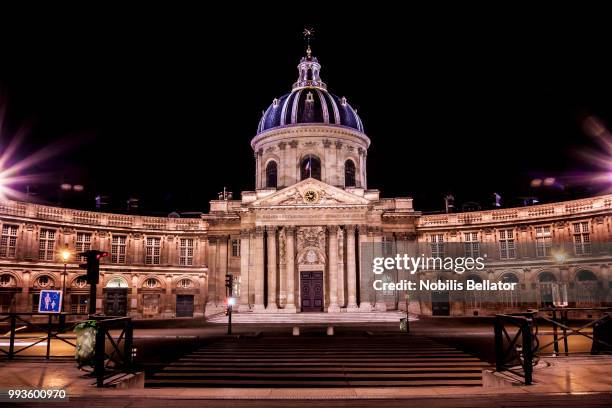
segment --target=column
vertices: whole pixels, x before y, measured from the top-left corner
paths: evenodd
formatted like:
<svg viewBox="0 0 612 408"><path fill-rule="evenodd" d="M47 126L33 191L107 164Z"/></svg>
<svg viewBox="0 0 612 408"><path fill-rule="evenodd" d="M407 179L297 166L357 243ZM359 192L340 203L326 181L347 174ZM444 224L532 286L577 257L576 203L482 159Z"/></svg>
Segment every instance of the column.
<svg viewBox="0 0 612 408"><path fill-rule="evenodd" d="M287 152L286 148L287 144L286 142L280 142L278 145L280 162L278 163L277 174L278 180L277 184L279 189L288 185L287 178L287 172L286 168L287 164Z"/></svg>
<svg viewBox="0 0 612 408"><path fill-rule="evenodd" d="M226 289L225 286L225 276L228 272L227 270L228 254L228 250L227 246L229 241L227 236L223 236L218 238L217 243L217 268L216 291L217 299L216 297L217 308L224 308L225 306Z"/></svg>
<svg viewBox="0 0 612 408"><path fill-rule="evenodd" d="M217 293L217 283L216 285L218 271L217 264L217 237L208 237L209 242L207 256L207 263L209 268L208 291L208 299L206 307L206 315L214 314L218 312L217 307L218 300Z"/></svg>
<svg viewBox="0 0 612 408"><path fill-rule="evenodd" d="M128 316L133 317L139 317L141 314L138 308L138 282L139 274L133 274L131 282L131 294L132 295L128 296L129 304L128 303L129 311ZM68 291L65 292L68 293Z"/></svg>
<svg viewBox="0 0 612 408"><path fill-rule="evenodd" d="M345 236L345 231L339 228L338 237L338 251L337 274L337 285L338 289L337 293L338 299L338 304L340 308L344 308L346 304L345 293L345 273L344 275L345 267L344 258L345 254L346 246L344 238Z"/></svg>
<svg viewBox="0 0 612 408"><path fill-rule="evenodd" d="M295 299L295 285L294 281L295 277L295 268L294 239L295 227L286 227L286 256L287 262L286 266L287 284L287 302L285 308L288 312L296 312Z"/></svg>
<svg viewBox="0 0 612 408"><path fill-rule="evenodd" d="M254 304L254 310L260 311L264 309L264 259L265 261L264 252L264 232L263 227L256 227L255 236L254 273L255 271L254 290L255 299Z"/></svg>
<svg viewBox="0 0 612 408"><path fill-rule="evenodd" d="M174 306L174 298L172 292L172 275L166 275L165 280L166 281L165 300L163 315L163 317L175 317L173 312Z"/></svg>
<svg viewBox="0 0 612 408"><path fill-rule="evenodd" d="M268 291L267 310L272 311L277 311L277 299L276 295L277 289L276 281L277 271L277 260L276 253L277 255L276 234L276 227L267 227L267 273Z"/></svg>
<svg viewBox="0 0 612 408"><path fill-rule="evenodd" d="M355 246L355 231L356 229L354 225L349 225L346 227L347 235L347 275L348 297L347 311L357 311L358 309L356 302L356 269Z"/></svg>
<svg viewBox="0 0 612 408"><path fill-rule="evenodd" d="M372 285L373 279L373 275L370 271L366 273L361 273L361 271L370 269L366 265L372 262L375 255L375 250L374 239L370 240L368 236L368 229L367 225L361 225L358 227L359 235L359 240L358 244L360 249L360 269L358 272L360 275L360 285L361 287L359 303L359 309L362 311L372 311L377 294ZM373 235L373 230L371 230Z"/></svg>
<svg viewBox="0 0 612 408"><path fill-rule="evenodd" d="M382 256L382 228L378 227L373 227L372 230L373 237L372 241L373 251L373 256L376 257ZM374 308L378 311L386 311L387 307L386 302L383 296L383 292L379 292L374 294L375 302ZM367 280L367 284L361 286L368 289L368 293L370 290L374 291L372 286L373 282L373 274L369 273L370 276ZM370 269L365 265L361 265L361 271ZM390 270L385 273L392 273ZM364 277L364 274L359 275ZM370 262L374 261L372 259ZM370 299L371 302L371 296Z"/></svg>
<svg viewBox="0 0 612 408"><path fill-rule="evenodd" d="M329 251L328 262L329 284L329 294L330 292L328 311L330 313L335 313L341 311L338 305L337 292L337 269L338 263L337 259L338 251L338 226L331 226L328 228L329 238Z"/></svg>
<svg viewBox="0 0 612 408"><path fill-rule="evenodd" d="M241 239L240 248L240 301L238 307L238 312L245 312L250 310L248 297L249 291L249 257L250 253L249 248L249 230L242 230L240 238Z"/></svg>
<svg viewBox="0 0 612 408"><path fill-rule="evenodd" d="M31 273L28 271L24 271L22 274L22 292L15 295L17 296L21 296L21 300L17 302L17 307L15 311L20 312L31 312L32 308L29 289L30 289L30 279Z"/></svg>
<svg viewBox="0 0 612 408"><path fill-rule="evenodd" d="M204 307L206 300L207 295L206 290L206 275L202 274L198 276L198 280L199 296L196 296L194 302L194 317L203 317L205 312Z"/></svg>

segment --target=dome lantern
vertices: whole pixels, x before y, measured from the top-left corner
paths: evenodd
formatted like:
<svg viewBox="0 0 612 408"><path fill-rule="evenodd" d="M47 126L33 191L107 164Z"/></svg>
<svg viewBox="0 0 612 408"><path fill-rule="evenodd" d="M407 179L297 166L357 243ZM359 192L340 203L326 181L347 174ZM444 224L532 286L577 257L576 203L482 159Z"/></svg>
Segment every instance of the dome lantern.
<svg viewBox="0 0 612 408"><path fill-rule="evenodd" d="M298 65L298 74L299 72L298 80L293 85L292 90L294 91L301 88L310 87L326 90L327 88L326 84L320 79L320 72L321 66L318 62L317 58L312 56L312 51L310 46L308 46L306 52L307 55L301 59Z"/></svg>

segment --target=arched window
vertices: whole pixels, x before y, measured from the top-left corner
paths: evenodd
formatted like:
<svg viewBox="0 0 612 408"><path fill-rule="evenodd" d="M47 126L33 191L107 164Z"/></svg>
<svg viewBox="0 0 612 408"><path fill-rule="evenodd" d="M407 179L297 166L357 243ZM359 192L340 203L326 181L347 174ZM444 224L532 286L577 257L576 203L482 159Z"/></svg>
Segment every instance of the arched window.
<svg viewBox="0 0 612 408"><path fill-rule="evenodd" d="M73 287L78 288L83 288L88 285L87 284L86 275L80 275L82 276L78 276L73 282Z"/></svg>
<svg viewBox="0 0 612 408"><path fill-rule="evenodd" d="M154 278L147 278L144 283L144 287L150 289L158 288L160 285L158 280Z"/></svg>
<svg viewBox="0 0 612 408"><path fill-rule="evenodd" d="M107 288L128 288L128 284L126 280L124 278L120 277L115 277L108 281L106 285Z"/></svg>
<svg viewBox="0 0 612 408"><path fill-rule="evenodd" d="M540 294L540 305L545 307L549 307L553 306L553 302L552 287L556 282L556 278L552 273L548 272L544 272L539 275L538 279L538 283Z"/></svg>
<svg viewBox="0 0 612 408"><path fill-rule="evenodd" d="M193 282L189 279L185 279L182 279L179 281L177 287L185 289L194 287L193 286Z"/></svg>
<svg viewBox="0 0 612 408"><path fill-rule="evenodd" d="M16 286L15 280L12 275L8 274L4 274L0 276L0 287L9 287Z"/></svg>
<svg viewBox="0 0 612 408"><path fill-rule="evenodd" d="M266 174L266 187L269 188L276 188L277 186L277 163L274 161L270 161L267 165L265 170Z"/></svg>
<svg viewBox="0 0 612 408"><path fill-rule="evenodd" d="M346 160L345 165L345 187L355 187L356 185L356 180L355 176L356 174L356 170L354 162L351 160Z"/></svg>
<svg viewBox="0 0 612 408"><path fill-rule="evenodd" d="M54 282L53 281L49 276L43 275L38 277L36 281L36 285L41 288L44 288L54 286Z"/></svg>
<svg viewBox="0 0 612 408"><path fill-rule="evenodd" d="M307 155L302 159L300 168L301 170L301 181L310 177L314 178L321 181L321 163L319 158L313 155Z"/></svg>
<svg viewBox="0 0 612 408"><path fill-rule="evenodd" d="M515 290L499 291L500 300L500 304L503 309L512 309L520 307L520 290L518 285L519 281L518 277L512 273L505 273L500 280L503 283L514 283L518 284L514 286L517 288Z"/></svg>
<svg viewBox="0 0 612 408"><path fill-rule="evenodd" d="M598 296L598 283L597 278L594 273L588 270L581 270L576 275L576 307L595 307L599 305Z"/></svg>

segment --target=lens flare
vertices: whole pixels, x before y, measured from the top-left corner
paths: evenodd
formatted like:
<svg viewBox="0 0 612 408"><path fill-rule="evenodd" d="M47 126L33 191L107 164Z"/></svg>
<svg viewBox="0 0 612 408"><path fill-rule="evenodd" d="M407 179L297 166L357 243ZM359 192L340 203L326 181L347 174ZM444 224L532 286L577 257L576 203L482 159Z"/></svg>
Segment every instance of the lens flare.
<svg viewBox="0 0 612 408"><path fill-rule="evenodd" d="M582 160L595 169L591 171L577 172L568 175L567 179L569 183L577 185L593 185L600 186L602 193L612 193L612 134L607 128L603 121L595 116L590 115L583 121L582 126L585 133L591 137L594 142L599 146L595 149L589 148L578 150L576 154Z"/></svg>
<svg viewBox="0 0 612 408"><path fill-rule="evenodd" d="M25 201L29 198L26 194L16 189L17 186L22 186L37 183L44 183L49 182L51 178L49 173L35 173L32 171L35 166L42 163L51 158L59 155L75 145L74 139L64 138L58 140L30 154L22 159L18 159L20 148L30 131L30 125L23 125L10 137L7 136L5 130L5 123L7 108L2 94L0 91L0 200L13 199Z"/></svg>

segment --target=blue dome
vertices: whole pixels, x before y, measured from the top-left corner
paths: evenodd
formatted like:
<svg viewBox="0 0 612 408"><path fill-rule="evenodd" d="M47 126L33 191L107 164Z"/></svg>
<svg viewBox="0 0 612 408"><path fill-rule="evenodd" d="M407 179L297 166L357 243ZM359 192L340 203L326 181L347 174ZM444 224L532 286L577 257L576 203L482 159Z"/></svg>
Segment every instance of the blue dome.
<svg viewBox="0 0 612 408"><path fill-rule="evenodd" d="M258 134L270 129L282 126L298 124L331 124L349 127L364 133L363 125L356 111L347 103L346 98L340 98L324 89L316 87L306 87L292 90L292 92L274 100L272 104L263 114L258 127Z"/></svg>
<svg viewBox="0 0 612 408"><path fill-rule="evenodd" d="M264 112L259 124L257 132L258 134L267 130L288 125L305 124L328 124L344 126L363 132L363 125L356 111L347 103L346 98L340 98L328 92L326 84L320 79L320 72L321 66L316 58L312 56L310 47L307 48L307 56L302 58L298 66L299 78L293 85L292 92L274 100L271 106Z"/></svg>

